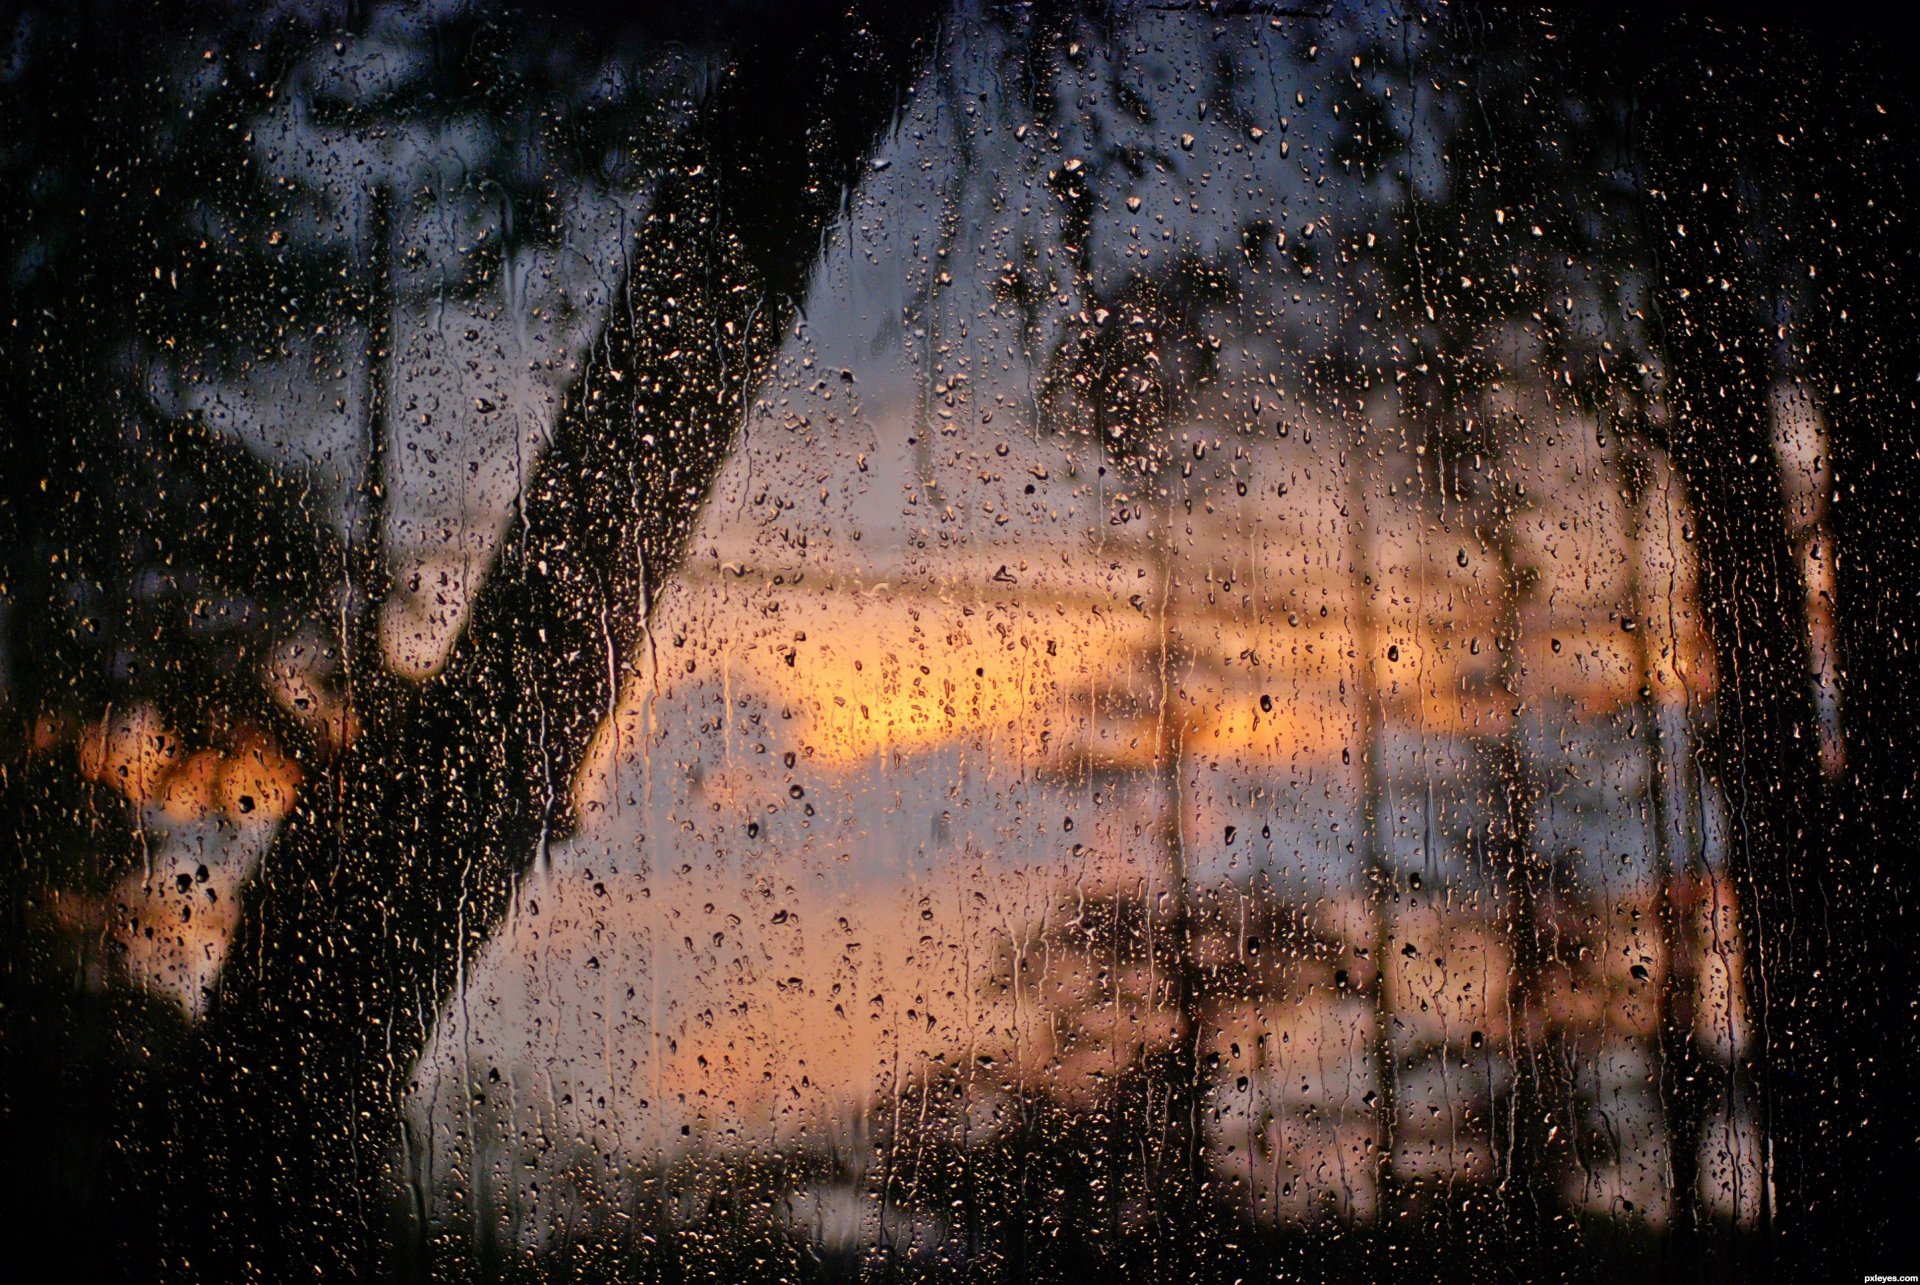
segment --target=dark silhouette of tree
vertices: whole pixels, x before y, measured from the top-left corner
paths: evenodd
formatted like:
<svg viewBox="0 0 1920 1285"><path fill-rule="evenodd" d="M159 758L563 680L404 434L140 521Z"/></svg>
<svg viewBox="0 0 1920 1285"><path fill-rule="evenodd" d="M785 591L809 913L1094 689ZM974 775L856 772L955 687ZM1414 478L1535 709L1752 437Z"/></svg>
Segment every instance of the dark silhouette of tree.
<svg viewBox="0 0 1920 1285"><path fill-rule="evenodd" d="M169 1229L196 1229L180 1246L178 1262L191 1272L281 1277L296 1271L364 1271L379 1257L389 1150L410 1071L460 973L508 912L517 880L570 826L565 800L582 755L647 640L647 619L784 334L846 187L900 99L927 25L911 7L845 11L799 7L754 16L705 103L683 153L658 176L646 218L632 245L623 292L572 387L467 624L441 672L363 732L344 755L331 789L304 793L259 865L208 1016L197 1033L191 1097L220 1109L180 1142L194 1174L208 1185L175 1207Z"/></svg>
<svg viewBox="0 0 1920 1285"><path fill-rule="evenodd" d="M1667 766L1669 747L1657 694L1650 624L1656 601L1642 577L1643 508L1652 489L1652 460L1641 434L1629 434L1616 445L1626 519L1628 570L1626 600L1635 702L1632 716L1637 725L1647 776L1646 803L1656 881L1655 912L1663 961L1657 1011L1661 1064L1662 1123L1666 1133L1670 1184L1669 1265L1689 1263L1703 1218L1699 1193L1699 1161L1708 1059L1696 1036L1697 965L1694 955L1699 910L1697 902L1704 879L1697 832L1674 846L1676 784L1684 788L1691 782L1671 779Z"/></svg>
<svg viewBox="0 0 1920 1285"><path fill-rule="evenodd" d="M1709 776L1724 794L1731 818L1729 866L1739 894L1740 926L1750 961L1748 1001L1759 1039L1759 1064L1749 1070L1768 1147L1760 1194L1762 1235L1777 1227L1792 1262L1821 1262L1820 1229L1841 1191L1831 1158L1832 1101L1817 1065L1834 1054L1821 1025L1836 1004L1829 916L1838 891L1824 834L1803 581L1786 534L1787 511L1773 451L1772 390L1778 370L1773 269L1778 211L1767 198L1780 173L1759 130L1776 121L1758 70L1728 70L1713 82L1650 94L1644 113L1650 251L1660 256L1654 294L1664 350L1667 447L1687 485L1697 529L1692 533L1701 569L1700 596L1718 668L1714 725L1706 747ZM1729 138L1728 119L1741 120L1743 129Z"/></svg>
<svg viewBox="0 0 1920 1285"><path fill-rule="evenodd" d="M66 827L24 853L15 905L66 880L44 857L72 848L90 808L56 801L46 773L72 780L75 755L17 754L139 700L156 704L172 736L227 747L259 725L307 764L307 787L249 888L239 941L189 1056L169 1158L188 1160L200 1181L173 1190L168 1158L141 1151L134 1212L167 1203L177 1271L214 1278L241 1271L272 1279L302 1263L368 1267L381 1238L379 1175L407 1074L458 971L504 914L514 877L567 826L563 801L580 754L644 638L645 620L794 309L849 183L905 91L932 14L916 5L861 11L745 5L662 23L657 37L713 47L718 75L690 135L662 169L621 297L567 401L552 450L522 498L522 514L446 671L419 692L389 687L376 652L385 581L383 464L393 285L382 244L367 297L336 289L351 249L279 254L265 235L286 196L250 181L247 125L327 16L254 28L249 17L158 6L135 38L112 12L22 15L25 74L10 79L10 133L7 193L26 251L12 267L5 406L28 457L6 475L9 758L3 770L12 813ZM151 403L139 388L144 350L185 339L208 362L236 359L285 335L266 300L301 295L368 322L367 447L350 560L332 543L300 477L274 471L227 438ZM273 699L262 660L323 618L341 586L352 584L342 663L318 669L323 683L351 679L364 729L343 755ZM224 73L191 112L156 111L196 30ZM36 1073L9 1059L7 1117L19 1120ZM391 194L373 192L372 240L390 242ZM25 967L8 970L29 1008L49 978ZM447 73L464 88L501 80L456 58ZM470 58L492 53L483 28L445 46ZM129 95L130 129L100 103L117 91ZM85 838L99 862L129 844ZM569 140L596 157L591 119ZM126 808L83 790L110 823ZM403 115L418 104L382 101L371 112Z"/></svg>
<svg viewBox="0 0 1920 1285"><path fill-rule="evenodd" d="M1803 579L1791 545L1772 432L1774 382L1792 373L1783 322L1803 292L1807 258L1820 258L1897 317L1909 303L1860 279L1894 280L1832 220L1823 236L1795 203L1833 210L1843 189L1863 208L1898 204L1882 170L1824 160L1828 135L1800 91L1830 67L1827 45L1632 6L1621 21L1563 23L1487 4L1462 11L1446 53L1462 114L1449 159L1453 182L1437 207L1409 192L1393 274L1443 334L1434 382L1470 389L1489 378L1473 330L1530 318L1541 366L1563 377L1575 403L1666 451L1684 484L1718 686L1703 754L1706 782L1727 801L1757 1054L1726 1092L1758 1099L1766 1141L1761 1220L1796 1265L1864 1260L1842 1135L1863 1133L1848 1050L1891 1049L1855 1027L1866 989L1847 985L1850 952L1835 931L1866 879L1849 875L1820 776ZM1826 323L1854 346L1845 369L1830 350L1822 380L1844 390L1891 388L1889 351L1874 328ZM1585 293L1562 267L1614 284L1604 350L1569 326L1557 296ZM1906 485L1909 453L1857 432L1835 455L1878 456L1883 484ZM1856 639L1891 678L1910 669L1882 619ZM1697 1135L1701 1096L1673 1098L1682 1138ZM1873 913L1897 917L1906 891L1882 876ZM1682 1212L1692 1199L1690 1161L1674 1172ZM1705 55L1714 42L1743 54L1731 63ZM1518 216L1532 237L1491 231ZM1887 978L1908 965L1893 960L1868 971ZM1669 1038L1669 1060L1684 1063L1682 1045ZM1904 782L1897 759L1885 780ZM1876 597L1863 574L1855 591Z"/></svg>
<svg viewBox="0 0 1920 1285"><path fill-rule="evenodd" d="M1827 1067L1835 1076L1836 1161L1824 1181L1843 1194L1833 1229L1863 1266L1911 1257L1917 1236L1897 1191L1910 1188L1920 1171L1920 1114L1901 1074L1920 1055L1919 980L1913 926L1917 885L1909 853L1920 827L1920 739L1914 735L1913 711L1920 706L1920 667L1912 623L1920 614L1920 567L1910 552L1920 545L1920 383L1920 301L1915 294L1914 94L1897 52L1880 41L1876 53L1844 40L1820 44L1802 111L1817 109L1824 128L1795 153L1806 191L1796 221L1815 238L1805 309L1810 333L1804 362L1831 439L1831 506L1836 593L1844 769L1831 791L1828 842L1840 899L1835 908Z"/></svg>
<svg viewBox="0 0 1920 1285"><path fill-rule="evenodd" d="M369 133L457 108L491 115L504 227L461 288L481 290L512 246L555 236L553 174L650 193L617 289L445 668L417 685L383 669L398 231L416 197L375 179L353 203L353 231L274 237L303 200L261 180L247 134L322 33L370 30L369 9L254 16L172 2L23 12L0 100L0 210L9 217L0 388L12 459L0 474L0 622L7 668L0 792L18 855L10 858L0 1106L11 1149L53 1154L58 1115L82 1119L23 1215L78 1239L107 1219L151 1263L141 1228L161 1208L170 1269L197 1278L369 1272L385 1257L399 1106L441 1007L510 908L519 877L574 825L565 802L588 743L654 639L647 620L802 302L821 244L941 28L919 5L732 2L698 13L609 18L568 2L437 18L424 71L400 89L314 97L315 117ZM1566 403L1670 456L1685 486L1719 684L1704 765L1727 803L1759 1054L1726 1093L1756 1095L1769 1150L1765 1213L1791 1267L1868 1262L1905 1246L1899 1182L1914 1171L1916 1115L1900 1077L1916 1052L1909 843L1918 817L1916 449L1910 95L1851 49L1642 16L1543 28L1530 13L1472 4L1445 18L1409 9L1397 31L1437 32L1433 64L1381 40L1342 88L1332 162L1384 192L1378 247L1347 228L1329 253L1377 303L1370 332L1346 324L1333 385L1406 381L1409 404L1449 432L1483 410L1486 390L1515 375L1494 340L1517 322L1539 343L1525 376L1564 382ZM1035 256L1009 274L1050 413L1100 443L1108 464L1155 492L1163 605L1172 595L1184 473L1169 432L1214 373L1213 311L1258 275L1276 228L1239 228L1249 272L1187 255L1154 272L1103 278L1092 249L1106 182L1166 159L1115 146L1053 170L1064 282ZM985 1204L1019 1211L980 1244L1038 1272L1104 1264L1099 1247L1058 1245L1074 1217L1120 1227L1102 1162L1152 1131L1173 1161L1146 1181L1163 1266L1200 1269L1182 1241L1227 1225L1205 1191L1205 915L1180 832L1183 757L1171 692L1190 659L1176 629L1162 652L1156 771L1170 814L1162 845L1175 885L1169 959L1179 1034L1084 1120L1062 1103L1037 1103L970 1173L1043 1173L1070 1196L1050 1211L1003 1190ZM304 784L260 864L206 1019L196 1030L122 990L90 999L71 979L98 968L111 888L148 854L136 765L86 748L148 708L165 732L133 750L160 760L271 742ZM178 383L304 352L349 360L315 328L364 340L364 435L344 532L311 471L270 463L187 411ZM1811 384L1832 440L1845 774L1821 780L1802 579L1773 454L1772 385L1789 376ZM1551 1263L1560 1252L1558 1080L1517 1077L1505 1138L1516 1156L1515 1262ZM1077 112L1052 73L1122 24L1114 6L1055 3L990 10L1015 36L1009 101L1040 122ZM1500 837L1523 1018L1543 969L1548 870L1531 849L1529 769L1516 732L1494 748L1505 797ZM678 116L657 102L522 112L576 89L606 45L629 39L696 50L708 81ZM1705 1089L1674 980L1661 1027L1677 1221L1689 1233ZM1396 112L1363 70L1405 58L1398 92L1444 99L1446 192L1423 194ZM285 701L269 658L306 647L317 707ZM100 1155L118 1130L131 1183L108 1215ZM1586 275L1607 324L1582 329L1558 300ZM1287 7L1191 5L1196 20L1253 26ZM1503 514L1487 523L1517 614L1521 589ZM524 56L514 39L544 23L566 34ZM183 1070L168 1096L152 1068L175 1056ZM1837 104L1814 101L1829 72L1844 88ZM1372 877L1389 875L1369 815ZM749 1204L786 1179L758 1173Z"/></svg>

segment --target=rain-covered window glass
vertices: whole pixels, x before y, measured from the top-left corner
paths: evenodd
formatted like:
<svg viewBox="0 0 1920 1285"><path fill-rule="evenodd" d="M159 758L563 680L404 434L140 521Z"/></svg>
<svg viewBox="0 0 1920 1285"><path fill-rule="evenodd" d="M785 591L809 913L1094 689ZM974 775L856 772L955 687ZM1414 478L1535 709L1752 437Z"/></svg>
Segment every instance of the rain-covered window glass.
<svg viewBox="0 0 1920 1285"><path fill-rule="evenodd" d="M1857 1279L1916 1272L1914 844L1920 833L1920 352L1914 99L1902 42L1850 14L1714 5L1112 3L198 3L29 0L6 8L0 69L0 756L6 920L0 987L0 1114L15 1236L81 1280L1031 1281Z"/></svg>

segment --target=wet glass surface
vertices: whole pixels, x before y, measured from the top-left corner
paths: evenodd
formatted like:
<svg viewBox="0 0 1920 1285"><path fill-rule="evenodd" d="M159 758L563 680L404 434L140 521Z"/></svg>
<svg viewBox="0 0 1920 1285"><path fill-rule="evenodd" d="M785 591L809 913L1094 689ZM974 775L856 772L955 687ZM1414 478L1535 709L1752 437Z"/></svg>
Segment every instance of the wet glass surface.
<svg viewBox="0 0 1920 1285"><path fill-rule="evenodd" d="M1911 87L1866 21L1630 7L1604 16L1479 5L718 5L640 16L551 4L18 6L0 67L7 459L0 471L0 768L8 906L0 1097L24 1235L57 1241L77 1278L510 1280L1667 1279L1920 1270L1903 1209L1915 1170L1913 892L1920 609Z"/></svg>

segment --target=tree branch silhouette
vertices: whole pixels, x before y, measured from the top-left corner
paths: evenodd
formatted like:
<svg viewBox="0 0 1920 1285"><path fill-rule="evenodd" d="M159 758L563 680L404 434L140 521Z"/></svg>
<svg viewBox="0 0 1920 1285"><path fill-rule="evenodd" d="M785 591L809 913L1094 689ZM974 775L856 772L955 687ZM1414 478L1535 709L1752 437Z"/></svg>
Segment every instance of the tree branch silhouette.
<svg viewBox="0 0 1920 1285"><path fill-rule="evenodd" d="M382 1194L407 1081L464 969L507 916L518 880L567 828L570 783L645 639L647 622L790 323L819 248L854 176L903 96L924 24L917 6L817 6L767 13L718 77L680 161L661 175L633 246L625 284L562 404L551 437L444 669L366 729L330 776L304 791L245 891L239 926L199 1038L187 1098L207 1108L178 1146L207 1184L169 1218L173 1270L190 1277L284 1279L301 1270L329 1275L369 1271L384 1251Z"/></svg>

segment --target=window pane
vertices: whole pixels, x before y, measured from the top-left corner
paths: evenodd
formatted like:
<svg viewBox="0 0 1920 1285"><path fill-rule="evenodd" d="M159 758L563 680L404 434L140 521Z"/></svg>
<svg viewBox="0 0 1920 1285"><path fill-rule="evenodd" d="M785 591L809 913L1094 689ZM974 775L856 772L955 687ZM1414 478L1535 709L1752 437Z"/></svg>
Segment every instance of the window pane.
<svg viewBox="0 0 1920 1285"><path fill-rule="evenodd" d="M694 1280L1644 1279L1909 1270L1914 998L1916 507L1911 93L1883 33L1853 18L1632 4L1606 15L1473 6L721 4L656 15L565 4L284 6L268 12L102 3L19 8L0 85L7 242L0 650L9 895L0 1106L29 1234L57 1239L78 1277Z"/></svg>

